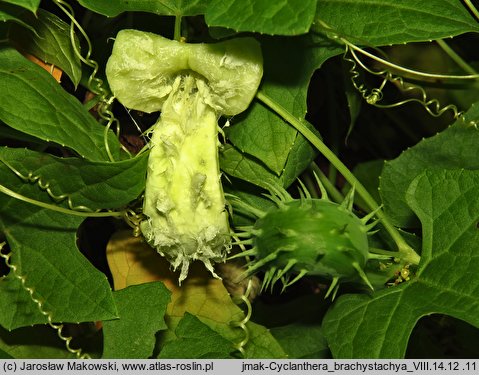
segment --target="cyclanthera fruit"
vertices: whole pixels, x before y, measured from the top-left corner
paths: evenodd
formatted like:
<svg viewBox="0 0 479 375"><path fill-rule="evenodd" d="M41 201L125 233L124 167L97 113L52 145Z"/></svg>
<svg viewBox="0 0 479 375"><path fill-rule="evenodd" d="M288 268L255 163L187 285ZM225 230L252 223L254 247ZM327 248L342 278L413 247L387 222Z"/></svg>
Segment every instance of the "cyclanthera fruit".
<svg viewBox="0 0 479 375"><path fill-rule="evenodd" d="M368 231L372 226L367 224L369 217L360 219L352 211L352 193L341 205L325 199L315 199L306 194L300 199L294 199L283 189L275 188L270 197L276 204L267 211L260 211L232 198L232 204L245 213L256 216L255 224L245 230L241 237L251 237L244 242L251 244L252 248L241 253L236 256L253 256L254 258L247 266L247 274L251 275L260 271L264 271L263 288L272 287L280 279L284 289L305 276L319 276L333 280L326 296L332 292L336 293L339 282L348 281L363 283L373 289L363 269L369 258Z"/></svg>
<svg viewBox="0 0 479 375"><path fill-rule="evenodd" d="M141 223L141 230L148 243L160 253L169 259L174 269L181 267L180 282L187 276L189 265L193 260L201 260L214 275L213 263L224 261L230 247L230 232L221 183L218 159L218 128L217 119L222 115L234 115L245 110L253 99L262 77L262 56L259 44L254 38L239 38L213 44L191 44L170 40L155 34L133 30L121 30L116 38L112 54L107 64L106 72L109 84L116 98L127 107L145 112L161 111L160 118L151 130L150 151L143 209L146 220Z"/></svg>

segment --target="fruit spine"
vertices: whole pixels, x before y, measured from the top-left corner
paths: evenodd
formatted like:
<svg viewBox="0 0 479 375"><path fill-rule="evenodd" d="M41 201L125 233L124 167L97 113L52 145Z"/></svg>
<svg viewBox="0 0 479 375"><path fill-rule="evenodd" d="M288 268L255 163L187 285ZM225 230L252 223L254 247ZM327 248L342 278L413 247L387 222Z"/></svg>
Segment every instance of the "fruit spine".
<svg viewBox="0 0 479 375"><path fill-rule="evenodd" d="M341 281L358 281L374 289L363 270L369 258L368 232L375 223L367 224L372 215L359 219L352 211L353 189L341 205L328 200L324 193L322 199L313 199L303 186L302 199L293 199L283 188L271 187L270 199L276 204L267 211L258 210L232 197L232 205L242 212L256 217L255 225L243 228L245 232L238 235L249 239L240 242L251 244L252 248L233 257L253 256L254 260L247 264L247 274L250 275L260 271L264 271L263 288L273 287L277 281L281 280L284 289L291 285L306 275L324 277L333 280L326 294L327 298L333 291L333 299Z"/></svg>

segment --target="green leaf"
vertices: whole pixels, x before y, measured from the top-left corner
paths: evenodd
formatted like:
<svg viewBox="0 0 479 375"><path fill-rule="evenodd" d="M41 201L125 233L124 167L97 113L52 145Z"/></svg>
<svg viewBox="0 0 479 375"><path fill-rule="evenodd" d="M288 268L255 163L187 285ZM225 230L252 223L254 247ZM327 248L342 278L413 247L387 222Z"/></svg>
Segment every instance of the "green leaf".
<svg viewBox="0 0 479 375"><path fill-rule="evenodd" d="M95 269L77 249L77 229L83 218L62 214L25 203L1 194L0 199L0 230L4 233L12 254L12 263L17 266L19 275L25 278L27 287L32 288L35 297L44 303L44 310L51 312L53 320L73 322L109 319L115 318L117 314L110 287L105 275ZM56 203L45 190L58 197L66 193L64 201L70 198L73 206L83 205L92 209L120 207L137 198L143 189L147 159L146 155L118 163L95 163L77 159L62 159L24 149L14 149L2 148L0 152L1 159L23 175L28 176L31 172L32 180L41 177L36 184L24 182L4 164L0 164L1 184L22 195L52 204ZM9 274L0 285L0 324L8 329L46 322L46 317L40 314L36 305L11 270Z"/></svg>
<svg viewBox="0 0 479 375"><path fill-rule="evenodd" d="M479 155L476 150L479 139L479 132L473 127L468 125L468 121L479 120L479 107L476 103L468 112L465 121L459 120L443 132L422 141L415 146L405 151L397 158L392 161L385 162L380 182L380 191L386 212L395 225L402 227L418 227L418 222L410 207L405 203L405 193L411 181L428 168L454 169L463 168L470 170L479 170Z"/></svg>
<svg viewBox="0 0 479 375"><path fill-rule="evenodd" d="M246 114L239 117L239 121L231 127L226 129L226 134L235 147L243 153L246 159L259 159L273 174L274 178L282 180L285 186L289 185L309 164L316 155L309 143L292 127L276 114L260 104L253 104ZM313 72L318 68L329 58L341 52L340 48L324 38L308 36L289 38L264 38L262 45L265 65L263 83L261 88L264 92L297 118L304 119L307 109L306 102L308 86ZM245 178L238 174L233 175L257 184L250 177Z"/></svg>
<svg viewBox="0 0 479 375"><path fill-rule="evenodd" d="M123 12L130 11L138 11L154 13L160 15L183 16L190 16L203 14L210 0L189 0L187 1L179 0L114 0L116 1L107 0L77 0L81 5L93 11L109 17L113 17L118 15Z"/></svg>
<svg viewBox="0 0 479 375"><path fill-rule="evenodd" d="M175 332L177 339L168 341L162 349L158 358L179 358L202 359L209 358L222 359L231 358L230 354L236 350L231 343L199 320L198 318L191 314L186 313L176 327Z"/></svg>
<svg viewBox="0 0 479 375"><path fill-rule="evenodd" d="M33 291L33 297L43 302L43 310L50 312L52 321L75 322L111 319L118 316L106 276L94 268L76 248L76 231L81 222L79 218L62 215L57 213L24 206L27 204L18 202L10 203L1 198L2 206L0 228L4 233L12 254L11 263L16 266L18 276L25 278L25 285ZM1 302L0 325L9 329L47 322L47 317L42 314L18 278L11 271L0 285L0 298Z"/></svg>
<svg viewBox="0 0 479 375"><path fill-rule="evenodd" d="M427 170L412 182L407 192L407 202L418 216L423 226L423 247L421 261L416 275L409 282L375 293L371 296L361 295L345 295L340 297L328 312L323 321L324 333L335 358L400 358L404 356L409 337L416 323L421 317L435 313L448 315L465 321L474 326L479 328L479 278L477 272L479 268L479 201L477 197L479 193L479 172L463 170Z"/></svg>
<svg viewBox="0 0 479 375"><path fill-rule="evenodd" d="M101 209L111 209L121 207L138 197L144 189L148 157L148 153L144 153L134 158L115 163L105 162L91 162L77 158L59 158L46 154L23 149L16 149L4 147L0 149L0 172L2 184L16 191L20 189L33 192L32 198L36 197L51 204L56 203L49 196L41 186L47 186L51 193L56 196L67 195L71 200L73 206L86 206L92 210ZM8 163L12 168L24 176L40 177L36 186L23 182L15 176L13 172L5 167L4 162Z"/></svg>
<svg viewBox="0 0 479 375"><path fill-rule="evenodd" d="M103 358L149 358L153 353L156 341L155 334L161 330L167 329L164 317L171 293L161 282L154 282L133 286L114 292L114 296L120 319L103 322L104 342L104 347Z"/></svg>
<svg viewBox="0 0 479 375"><path fill-rule="evenodd" d="M272 328L271 333L278 341L290 358L302 359L303 358L329 358L329 349L325 339L320 325L312 325L296 323L285 326Z"/></svg>
<svg viewBox="0 0 479 375"><path fill-rule="evenodd" d="M11 48L1 48L0 53L0 119L11 127L38 138L70 148L86 159L98 161L109 159L105 149L104 138L104 129L87 111L77 99L65 92L50 74L40 67L24 58L21 54ZM120 153L120 144L113 132L109 131L108 136L109 147L114 157L118 157Z"/></svg>
<svg viewBox="0 0 479 375"><path fill-rule="evenodd" d="M22 50L31 54L43 61L57 66L63 70L70 78L76 87L79 84L82 72L80 58L75 54L70 35L70 25L63 21L55 15L39 8L36 17L30 15L24 20L36 30L32 32L19 26L12 25L9 35L11 41ZM75 44L79 46L78 40L75 36Z"/></svg>
<svg viewBox="0 0 479 375"><path fill-rule="evenodd" d="M168 309L167 325L174 331L186 312L193 314L204 324L230 342L237 344L245 338L245 333L233 324L244 319L244 312L233 302L229 293L221 281L216 279L200 277L201 273L192 270L193 276L189 276L178 290L173 292L172 301ZM249 321L246 325L249 335L244 354L244 358L282 358L286 355L282 349L266 328L253 322Z"/></svg>
<svg viewBox="0 0 479 375"><path fill-rule="evenodd" d="M277 176L259 161L246 154L242 153L237 149L230 145L225 145L219 154L221 170L230 175L267 189L269 185L273 183L277 180Z"/></svg>
<svg viewBox="0 0 479 375"><path fill-rule="evenodd" d="M308 32L313 21L316 8L317 0L264 1L244 0L212 0L206 11L205 17L206 21L209 26L217 26L231 28L238 32L242 32L247 31L273 35L295 35L304 34Z"/></svg>
<svg viewBox="0 0 479 375"><path fill-rule="evenodd" d="M1 2L0 3L9 3L29 10L32 12L36 12L36 11L40 4L40 0L1 0ZM0 4L0 8L1 7L3 8L6 4Z"/></svg>
<svg viewBox="0 0 479 375"><path fill-rule="evenodd" d="M321 31L320 23L324 23L346 38L361 44L383 45L422 41L450 37L468 32L479 32L479 25L465 7L462 2L454 0L431 0L420 2L413 0L319 0L316 18L316 30Z"/></svg>
<svg viewBox="0 0 479 375"><path fill-rule="evenodd" d="M174 331L186 312L194 315L203 323L229 341L235 344L244 339L245 334L241 329L234 327L234 322L238 322L244 319L244 312L232 300L221 280L212 277L210 273L198 261L192 264L188 276L180 286L178 286L179 272L173 272L168 261L138 237L133 237L130 230L127 234L124 230L114 235L107 248L107 256L116 289L147 282L161 280L172 292L171 302L168 306L166 320L169 329L161 334L162 344L174 337ZM245 358L283 358L285 353L266 328L252 322L248 322L249 340L245 348Z"/></svg>

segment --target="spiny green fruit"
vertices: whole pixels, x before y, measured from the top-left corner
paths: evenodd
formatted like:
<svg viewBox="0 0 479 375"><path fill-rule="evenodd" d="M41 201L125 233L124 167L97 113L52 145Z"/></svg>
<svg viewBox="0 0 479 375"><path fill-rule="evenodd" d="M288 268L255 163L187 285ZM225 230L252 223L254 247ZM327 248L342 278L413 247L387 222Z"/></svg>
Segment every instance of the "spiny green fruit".
<svg viewBox="0 0 479 375"><path fill-rule="evenodd" d="M248 275L264 270L263 288L272 287L278 280L282 280L284 289L306 275L326 277L333 281L326 295L337 291L338 282L347 281L358 281L372 287L364 272L364 268L369 258L368 231L372 226L365 223L369 218L360 219L351 211L352 194L340 205L325 199L314 199L309 196L304 196L300 199L292 199L287 192L277 190L277 193L269 196L276 202L275 206L263 213L237 201L232 203L245 211L254 212L258 218L253 226L247 230L252 248L237 256L254 256L254 260L248 264Z"/></svg>
<svg viewBox="0 0 479 375"><path fill-rule="evenodd" d="M221 182L218 158L218 128L217 119L222 115L234 115L245 110L253 99L262 77L262 56L259 44L254 38L239 38L213 44L192 44L175 41L150 33L134 30L122 30L116 38L112 54L107 64L106 73L112 91L121 103L128 107L146 112L161 111L161 116L151 131L150 153L144 198L143 213L147 218L139 226L148 243L169 260L174 269L181 268L179 282L186 278L190 263L195 260L200 260L215 277L213 263L224 261L231 247L230 231Z"/></svg>

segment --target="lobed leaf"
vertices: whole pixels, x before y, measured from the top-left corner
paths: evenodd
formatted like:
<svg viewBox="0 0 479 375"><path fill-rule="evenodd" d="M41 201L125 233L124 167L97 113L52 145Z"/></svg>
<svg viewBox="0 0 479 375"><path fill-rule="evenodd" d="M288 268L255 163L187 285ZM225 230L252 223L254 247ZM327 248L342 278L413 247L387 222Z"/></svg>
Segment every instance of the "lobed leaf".
<svg viewBox="0 0 479 375"><path fill-rule="evenodd" d="M321 23L325 24L348 39L357 43L377 46L402 43L426 41L454 36L468 32L479 32L479 25L465 7L462 2L454 0L430 0L426 2L418 2L414 0L319 0L315 22L315 30L322 31Z"/></svg>
<svg viewBox="0 0 479 375"><path fill-rule="evenodd" d="M104 344L103 358L148 358L152 356L156 341L156 333L167 328L164 317L170 298L170 292L161 282L152 282L133 286L117 291L113 293L116 305L118 309L119 319L106 321L103 322Z"/></svg>
<svg viewBox="0 0 479 375"><path fill-rule="evenodd" d="M375 293L371 296L361 295L345 295L340 297L326 315L323 321L324 333L335 358L402 358L405 354L409 337L416 323L421 317L435 313L448 315L465 321L474 326L479 328L479 278L476 272L479 266L479 233L477 226L479 219L479 172L464 170L437 170L430 169L418 176L410 185L407 191L407 202L420 219L423 227L423 245L422 256L416 276L412 280L398 286Z"/></svg>
<svg viewBox="0 0 479 375"><path fill-rule="evenodd" d="M405 151L396 159L385 162L380 181L380 193L385 207L385 211L396 225L402 227L417 227L418 223L414 213L405 201L405 194L410 183L427 168L449 169L464 168L470 170L479 170L479 156L476 151L476 147L479 141L479 132L468 122L479 120L479 106L475 103L467 113L465 120L458 120L455 124L438 134L422 141L415 146Z"/></svg>

